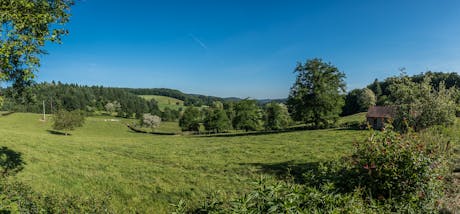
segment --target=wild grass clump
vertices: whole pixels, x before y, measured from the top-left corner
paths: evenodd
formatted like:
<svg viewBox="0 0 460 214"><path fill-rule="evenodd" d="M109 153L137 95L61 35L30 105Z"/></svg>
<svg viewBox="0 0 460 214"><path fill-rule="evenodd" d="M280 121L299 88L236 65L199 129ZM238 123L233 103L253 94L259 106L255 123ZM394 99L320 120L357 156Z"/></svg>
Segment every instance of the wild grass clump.
<svg viewBox="0 0 460 214"><path fill-rule="evenodd" d="M351 156L338 161L320 163L317 167L304 170L302 182L296 184L293 180L281 181L273 181L273 179L263 179L247 194L223 200L213 197L207 198L201 207L188 209L184 202L179 203L176 207L178 213L305 213L387 213L392 212L415 213L438 213L445 188L445 178L449 173L449 159L451 152L450 144L448 140L432 131L430 134L409 132L403 135L388 129L382 132L372 132L369 138L363 142L355 144L355 149Z"/></svg>
<svg viewBox="0 0 460 214"><path fill-rule="evenodd" d="M113 210L109 207L108 202L109 197L105 198L83 198L76 196L43 195L34 191L28 186L20 182L1 180L0 183L0 213L113 213Z"/></svg>

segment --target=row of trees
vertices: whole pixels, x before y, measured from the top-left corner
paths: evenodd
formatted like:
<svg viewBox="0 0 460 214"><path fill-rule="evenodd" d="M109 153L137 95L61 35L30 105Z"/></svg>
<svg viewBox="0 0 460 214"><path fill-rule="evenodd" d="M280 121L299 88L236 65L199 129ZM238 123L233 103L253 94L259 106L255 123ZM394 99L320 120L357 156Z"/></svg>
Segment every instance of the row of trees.
<svg viewBox="0 0 460 214"><path fill-rule="evenodd" d="M218 133L234 129L239 130L252 131L264 129L267 130L279 130L287 128L292 122L286 107L284 104L274 103L269 103L262 108L257 105L257 101L248 99L237 102L228 102L224 103L216 101L211 107L207 108L188 107L184 112L179 122L179 124L183 131L199 131L202 123L205 130Z"/></svg>
<svg viewBox="0 0 460 214"><path fill-rule="evenodd" d="M401 76L389 77L382 81L375 79L373 83L369 84L366 88L351 90L345 97L345 105L343 109L342 115L349 115L366 111L370 105L393 105L397 104L400 98L394 95L394 86L400 84L402 77L409 84L422 84L429 77L429 84L432 90L440 90L441 86L447 89L456 88L460 88L460 75L456 73L428 72L410 76L406 75L403 71ZM458 98L454 97L453 99L457 100Z"/></svg>

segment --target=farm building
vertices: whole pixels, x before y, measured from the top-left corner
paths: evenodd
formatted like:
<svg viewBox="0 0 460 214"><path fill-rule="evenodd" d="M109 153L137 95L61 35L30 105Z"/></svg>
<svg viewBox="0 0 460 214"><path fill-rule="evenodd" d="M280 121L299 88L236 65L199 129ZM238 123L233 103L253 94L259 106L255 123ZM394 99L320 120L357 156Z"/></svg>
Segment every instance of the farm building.
<svg viewBox="0 0 460 214"><path fill-rule="evenodd" d="M368 110L366 116L368 124L372 126L372 128L376 130L380 130L384 128L385 124L386 123L390 120L393 119L396 113L396 107L394 106L371 106Z"/></svg>

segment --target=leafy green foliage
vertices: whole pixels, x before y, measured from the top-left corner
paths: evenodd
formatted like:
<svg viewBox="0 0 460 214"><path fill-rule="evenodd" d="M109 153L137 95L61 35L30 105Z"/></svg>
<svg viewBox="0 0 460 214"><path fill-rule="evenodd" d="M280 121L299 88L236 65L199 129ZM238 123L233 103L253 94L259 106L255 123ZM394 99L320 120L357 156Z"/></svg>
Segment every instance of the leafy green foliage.
<svg viewBox="0 0 460 214"><path fill-rule="evenodd" d="M180 120L179 121L179 125L183 131L199 131L201 124L200 125L201 119L201 114L199 109L195 107L188 107L184 112Z"/></svg>
<svg viewBox="0 0 460 214"><path fill-rule="evenodd" d="M284 104L274 103L270 103L265 106L265 124L264 122L265 129L270 130L281 130L286 128L290 125L292 124L292 120L290 116L287 108Z"/></svg>
<svg viewBox="0 0 460 214"><path fill-rule="evenodd" d="M201 207L196 209L188 208L186 202L182 201L175 206L175 213L267 213L287 213L291 214L300 213L364 213L364 202L361 198L359 193L339 194L335 194L300 185L282 181L276 181L268 177L262 177L258 182L254 184L254 188L251 192L240 197L233 197L227 200L225 195L219 194L212 195L205 200Z"/></svg>
<svg viewBox="0 0 460 214"><path fill-rule="evenodd" d="M180 117L180 111L182 110L177 110L169 108L170 107L165 107L161 115L164 121L177 121Z"/></svg>
<svg viewBox="0 0 460 214"><path fill-rule="evenodd" d="M235 115L233 121L233 125L235 129L238 129L248 131L253 131L257 130L261 128L261 125L262 113L255 100L250 100L246 99L246 100L239 101L235 106Z"/></svg>
<svg viewBox="0 0 460 214"><path fill-rule="evenodd" d="M43 48L47 42L53 42L60 43L62 36L67 34L67 30L62 27L69 21L70 16L69 11L73 1L69 0L38 0L34 1L16 0L9 0L7 1L0 1L0 30L1 34L0 41L0 80L15 81L15 84L20 84L33 78L35 72L38 68L40 64L40 55L45 53Z"/></svg>
<svg viewBox="0 0 460 214"><path fill-rule="evenodd" d="M68 131L74 130L76 127L80 127L83 126L85 119L84 114L80 111L76 110L71 112L64 110L60 110L54 114L53 129L66 131L66 136Z"/></svg>
<svg viewBox="0 0 460 214"><path fill-rule="evenodd" d="M364 88L358 97L357 102L360 108L361 113L362 112L367 111L367 109L371 106L377 105L376 104L377 101L376 96L373 91L367 88Z"/></svg>
<svg viewBox="0 0 460 214"><path fill-rule="evenodd" d="M412 127L416 130L420 130L435 125L449 125L454 123L456 116L456 107L455 98L458 92L456 88L446 89L444 82L439 83L438 89L433 88L430 77L426 76L422 82L418 83L412 81L409 77L403 75L395 80L389 87L393 104L398 106L398 113L394 121L395 127L399 130L404 131L407 126Z"/></svg>
<svg viewBox="0 0 460 214"><path fill-rule="evenodd" d="M438 134L430 133L430 135L434 135L438 138L427 137L423 138L414 133L408 133L403 135L387 130L381 133L375 133L364 143L357 144L352 161L354 170L358 173L355 179L349 182L365 188L368 195L383 201L388 200L392 203L404 204L405 203L410 204L416 210L434 211L441 196L443 191L443 179L448 172L448 159L452 151L447 140Z"/></svg>
<svg viewBox="0 0 460 214"><path fill-rule="evenodd" d="M444 82L446 89L449 89L455 87L460 89L460 75L455 72L450 73L438 72L434 72L428 71L420 74L407 77L413 82L420 83L424 81L425 77L429 76L431 79L430 85L437 90L439 87L441 82ZM390 86L396 82L399 81L400 77L390 77L382 81L375 80L372 84L367 87L372 90L376 95L378 99L377 105L386 105L390 104L389 100L391 93Z"/></svg>
<svg viewBox="0 0 460 214"><path fill-rule="evenodd" d="M351 91L346 95L345 100L345 106L344 104L342 115L350 115L358 113L367 111L370 106L372 106L376 105L376 97L373 91L367 88L363 88L365 89L355 89Z"/></svg>
<svg viewBox="0 0 460 214"><path fill-rule="evenodd" d="M76 196L57 196L57 194L53 195L45 195L35 192L28 186L20 182L9 182L3 179L0 183L0 212L3 213L113 213L113 210L108 205L109 197L101 198L83 198Z"/></svg>
<svg viewBox="0 0 460 214"><path fill-rule="evenodd" d="M345 92L345 84L344 82L345 74L329 63L325 63L320 59L312 59L303 64L299 63L295 70L298 75L296 81L292 87L287 103L294 120L303 121L308 124L313 123L315 128L328 127L336 123L344 103L341 93Z"/></svg>
<svg viewBox="0 0 460 214"><path fill-rule="evenodd" d="M209 131L213 131L217 133L221 133L221 132L229 130L232 128L232 124L227 115L222 106L220 106L220 108L217 106L212 109L208 110L205 117L204 122L205 129Z"/></svg>

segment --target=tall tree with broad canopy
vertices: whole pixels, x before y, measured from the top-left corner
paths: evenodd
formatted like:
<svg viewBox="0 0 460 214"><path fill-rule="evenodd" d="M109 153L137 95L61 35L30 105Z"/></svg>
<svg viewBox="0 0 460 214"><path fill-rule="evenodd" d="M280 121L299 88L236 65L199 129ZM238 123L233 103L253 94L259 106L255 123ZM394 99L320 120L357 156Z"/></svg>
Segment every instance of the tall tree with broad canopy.
<svg viewBox="0 0 460 214"><path fill-rule="evenodd" d="M291 118L288 111L287 107L283 104L272 102L273 103L268 103L265 107L265 124L264 122L265 129L270 130L281 130L287 128L291 123Z"/></svg>
<svg viewBox="0 0 460 214"><path fill-rule="evenodd" d="M217 107L214 108L209 110L206 114L204 121L204 127L209 131L213 131L217 133L218 133L229 130L233 127L225 111L217 106Z"/></svg>
<svg viewBox="0 0 460 214"><path fill-rule="evenodd" d="M364 89L355 89L349 92L345 97L345 106L344 104L342 115L349 115L361 112L365 112L370 108L368 107L376 105L377 99L374 93L371 89L367 88L362 88Z"/></svg>
<svg viewBox="0 0 460 214"><path fill-rule="evenodd" d="M73 4L73 0L2 0L0 3L0 81L11 81L15 87L21 88L29 83L35 77L35 73L38 69L40 65L40 56L46 53L43 48L47 42L61 43L61 37L69 32L62 27L69 21L70 15L70 8Z"/></svg>
<svg viewBox="0 0 460 214"><path fill-rule="evenodd" d="M375 93L371 90L367 88L364 88L362 89L357 101L359 106L360 106L360 111L363 112L367 111L370 106L372 106L376 105L377 99Z"/></svg>
<svg viewBox="0 0 460 214"><path fill-rule="evenodd" d="M328 127L336 123L340 113L344 104L344 100L342 95L345 91L344 73L330 63L325 63L320 59L316 58L307 61L305 64L299 63L294 71L298 74L296 81L292 87L290 93L287 103L294 120L303 121L308 124L312 124L316 128L321 128Z"/></svg>
<svg viewBox="0 0 460 214"><path fill-rule="evenodd" d="M193 131L198 132L200 128L201 117L201 113L199 109L195 107L188 107L184 112L182 116L179 121L179 125L183 131Z"/></svg>
<svg viewBox="0 0 460 214"><path fill-rule="evenodd" d="M262 115L261 109L258 106L256 101L255 100L251 100L245 99L246 100L239 101L235 106L235 116L233 121L233 125L235 129L238 129L248 131L254 131L260 129L262 125L261 123Z"/></svg>

